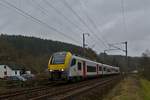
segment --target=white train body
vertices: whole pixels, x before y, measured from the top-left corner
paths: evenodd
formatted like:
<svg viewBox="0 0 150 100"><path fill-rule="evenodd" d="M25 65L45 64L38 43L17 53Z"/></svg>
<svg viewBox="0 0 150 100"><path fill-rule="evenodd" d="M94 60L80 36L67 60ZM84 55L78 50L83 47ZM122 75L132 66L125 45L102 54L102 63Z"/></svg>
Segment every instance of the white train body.
<svg viewBox="0 0 150 100"><path fill-rule="evenodd" d="M81 57L75 56L73 54L72 58L72 62L74 58L76 60L76 64L72 65L70 63L69 72L69 77L73 77L77 76L86 77L84 78L89 77L94 77L104 75L118 74L120 73L119 68L120 67L115 67L108 65L92 61Z"/></svg>
<svg viewBox="0 0 150 100"><path fill-rule="evenodd" d="M53 64L52 60L56 60L57 59L53 59L56 57L52 57L52 58L49 62L49 64L48 69L50 70L51 78L54 78L54 74L59 74L56 76L58 76L57 78L70 80L71 79L76 78L80 78L84 79L92 77L99 77L103 75L110 75L119 74L120 72L120 71L119 67L116 67L100 63L90 60L77 56L70 54L72 53L66 52L66 54L63 54L65 58L63 58L64 60L64 64L63 61L60 65L60 62L55 64ZM60 56L59 56L58 61L60 61ZM56 54L58 55L60 54Z"/></svg>

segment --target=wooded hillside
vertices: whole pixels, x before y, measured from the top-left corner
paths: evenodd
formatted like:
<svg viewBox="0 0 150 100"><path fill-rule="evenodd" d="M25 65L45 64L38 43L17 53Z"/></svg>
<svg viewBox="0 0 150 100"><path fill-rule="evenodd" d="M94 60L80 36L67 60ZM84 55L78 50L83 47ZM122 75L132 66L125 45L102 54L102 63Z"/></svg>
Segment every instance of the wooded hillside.
<svg viewBox="0 0 150 100"><path fill-rule="evenodd" d="M47 68L48 61L52 53L53 54L54 52L65 51L69 51L75 54L79 55L83 57L83 51L82 47L71 44L55 41L50 40L46 40L38 38L32 37L21 36L9 35L0 35L0 63L9 63L9 64L13 63L22 65L36 73L44 72ZM92 60L101 62L102 63L108 64L121 67L123 70L127 68L125 57L126 56L116 55L109 55L101 53L99 55L95 53L96 52L89 48L87 49L86 50L86 57ZM129 66L128 70L133 70L140 66L139 60L141 59L138 57L129 57Z"/></svg>
<svg viewBox="0 0 150 100"><path fill-rule="evenodd" d="M30 37L10 35L1 35L0 38L0 63L15 63L23 65L28 69L30 69L34 72L42 72L47 69L47 67L48 61L52 53L53 54L55 52L65 51L69 51L73 53L78 55L83 56L83 51L82 47L71 44L55 41L49 40L39 39L41 38ZM86 49L87 54L86 55L87 57L91 59L96 60L97 56L97 54L91 49Z"/></svg>

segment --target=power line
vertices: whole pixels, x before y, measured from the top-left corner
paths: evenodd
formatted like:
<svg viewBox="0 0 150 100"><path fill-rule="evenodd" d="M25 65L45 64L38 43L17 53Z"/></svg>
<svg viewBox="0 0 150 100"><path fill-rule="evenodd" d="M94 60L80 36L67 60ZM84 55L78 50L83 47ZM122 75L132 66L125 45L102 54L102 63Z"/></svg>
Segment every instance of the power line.
<svg viewBox="0 0 150 100"><path fill-rule="evenodd" d="M70 6L66 0L60 0L67 8L71 10L74 15L82 22L82 24L86 26L89 31L92 31L89 27L80 16L81 15L77 15L79 14L75 12L77 11L73 11L75 10Z"/></svg>
<svg viewBox="0 0 150 100"><path fill-rule="evenodd" d="M83 11L89 21L92 25L97 31L98 33L102 33L101 32L93 20L91 19L86 10ZM101 38L100 38L96 35L99 39L100 40L102 41L103 45L105 45L105 48L107 43L108 46L108 43L106 39L101 36ZM87 7L80 1L79 1L82 6L82 8L83 8ZM105 41L102 40L104 39ZM103 39L101 39L102 37ZM106 44L105 43L106 41Z"/></svg>
<svg viewBox="0 0 150 100"><path fill-rule="evenodd" d="M64 0L61 2L65 5L66 5L67 8L71 10L74 15L86 26L90 32L94 34L94 31L92 31L82 18L81 18L79 14L78 16L78 12L77 14L75 10L74 12L74 9L70 6L66 0ZM100 41L102 41L102 43L107 49L107 47L103 41L95 34L96 38ZM63 1L64 1L64 2L63 3Z"/></svg>
<svg viewBox="0 0 150 100"><path fill-rule="evenodd" d="M41 11L42 13L47 15L48 17L47 12L48 13L47 9L46 9L43 7L37 2L33 0L31 0L33 4L34 2L37 6L35 7L38 7ZM46 11L47 13L44 12Z"/></svg>
<svg viewBox="0 0 150 100"><path fill-rule="evenodd" d="M76 24L72 21L59 10L49 2L46 0L42 1L44 2L49 6L56 11L56 13L60 15L67 21L71 24L75 26L80 32L83 32L83 29L81 28ZM81 35L80 37L82 38Z"/></svg>
<svg viewBox="0 0 150 100"><path fill-rule="evenodd" d="M67 8L71 10L74 15L80 20L83 25L87 27L88 31L89 30L92 34L93 32L89 27L84 21L84 20L81 19L83 18L79 17L81 16L77 14L79 13L76 13L72 7L67 3L68 2L64 0L64 1L65 2L61 1Z"/></svg>
<svg viewBox="0 0 150 100"><path fill-rule="evenodd" d="M42 2L44 2L52 8L58 13L56 14L60 14L62 16L69 22L73 25L77 27L79 29L77 30L83 31L79 26L74 23L69 19L67 18L69 17L67 17L60 11L54 6L47 1L45 0ZM36 2L36 4L40 9L44 10L48 13L49 13L49 11L43 7L37 2L33 0L32 0L35 4ZM48 14L46 15L48 16ZM44 11L44 13L45 13L45 12Z"/></svg>
<svg viewBox="0 0 150 100"><path fill-rule="evenodd" d="M37 22L35 23L41 24L56 32L62 35L66 38L66 37L71 40L77 43L81 43L77 41L73 38L58 30L53 27L52 27L46 23L42 21L37 18L36 18L24 11L18 8L12 4L8 2L3 0L2 2L6 4L20 12L24 14L23 16L25 17L26 14L27 17L25 18L29 18L33 20L31 21ZM20 13L19 12L19 14L20 14ZM21 15L22 15L22 14L21 13Z"/></svg>
<svg viewBox="0 0 150 100"><path fill-rule="evenodd" d="M47 0L43 1L52 8L59 14L62 16L69 22L75 26L77 27L75 28L77 28L81 31L83 31L83 29L82 29L77 25L73 23L70 19L67 18L69 17L67 17L59 10L49 2ZM36 2L36 1L35 0L35 2Z"/></svg>
<svg viewBox="0 0 150 100"><path fill-rule="evenodd" d="M124 27L124 32L127 32L127 28L125 16L125 11L124 4L124 0L121 0L121 9L123 21L123 27L124 25L123 29Z"/></svg>
<svg viewBox="0 0 150 100"><path fill-rule="evenodd" d="M86 26L91 33L94 33L85 22L78 14L77 12L76 14L76 10L75 12L72 7L68 4L66 0L64 0L61 2L65 5L66 5L67 8L71 10L76 17ZM100 39L96 36L97 39L101 41L103 40ZM103 45L106 47L106 45L104 43ZM63 1L64 1L64 2L63 3ZM96 35L96 34L95 33L95 35Z"/></svg>
<svg viewBox="0 0 150 100"><path fill-rule="evenodd" d="M45 0L42 2L44 2L53 9L58 13L56 14L58 14L64 17L66 20L77 28L78 28L78 30L82 32L82 30L79 26L74 23L69 19L67 19L69 18L65 16L61 11L57 10L58 9L47 1ZM46 14L50 12L49 11L43 7L37 2L33 0L32 1L37 4L37 7L38 5L40 9L44 10L46 10L42 12L47 13L45 14L48 16L50 15ZM82 38L81 35L80 38ZM45 11L46 11L47 12L45 12Z"/></svg>
<svg viewBox="0 0 150 100"><path fill-rule="evenodd" d="M77 28L79 29L77 30L81 30L79 31L83 32L83 29L81 28L73 22L67 17L62 13L63 12L59 10L48 1L46 0L43 1L52 8L59 14L62 16L69 22Z"/></svg>
<svg viewBox="0 0 150 100"><path fill-rule="evenodd" d="M36 1L32 0L33 3L35 3L40 10L44 10L44 11L40 11L48 16L50 16L48 15L49 11L43 7L37 2ZM59 11L59 12L57 12L59 15L61 12ZM50 2L46 2L46 4ZM57 8L56 8L57 11ZM45 11L46 11L46 12ZM67 18L67 17L66 17ZM73 33L73 32L72 32ZM82 37L81 37L82 38Z"/></svg>

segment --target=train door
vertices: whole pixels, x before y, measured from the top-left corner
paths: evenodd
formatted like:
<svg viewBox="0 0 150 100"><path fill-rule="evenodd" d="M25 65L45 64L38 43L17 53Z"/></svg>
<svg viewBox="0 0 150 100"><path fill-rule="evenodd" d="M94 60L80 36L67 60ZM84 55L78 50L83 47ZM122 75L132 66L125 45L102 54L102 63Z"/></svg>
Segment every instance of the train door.
<svg viewBox="0 0 150 100"><path fill-rule="evenodd" d="M97 63L96 69L97 73L97 77L98 76L99 66Z"/></svg>
<svg viewBox="0 0 150 100"><path fill-rule="evenodd" d="M87 62L83 61L83 78L86 78L86 63Z"/></svg>
<svg viewBox="0 0 150 100"><path fill-rule="evenodd" d="M78 69L78 73L79 72L78 76L82 76L83 64L81 61L78 61L78 67L77 65Z"/></svg>

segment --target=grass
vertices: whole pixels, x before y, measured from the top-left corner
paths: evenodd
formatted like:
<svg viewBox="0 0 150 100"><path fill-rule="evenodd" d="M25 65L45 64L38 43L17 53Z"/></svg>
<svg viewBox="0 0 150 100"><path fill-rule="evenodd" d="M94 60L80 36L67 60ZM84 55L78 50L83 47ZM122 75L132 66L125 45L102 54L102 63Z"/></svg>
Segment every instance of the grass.
<svg viewBox="0 0 150 100"><path fill-rule="evenodd" d="M137 78L138 77L133 76L129 76L131 77L128 77L121 81L120 84L117 85L110 93L111 94L108 94L104 100L144 100L140 91L141 91L140 84L140 83ZM149 98L148 100L150 100Z"/></svg>
<svg viewBox="0 0 150 100"><path fill-rule="evenodd" d="M111 93L107 95L107 97L103 100L150 100L150 81L146 80L147 79L142 78L137 75L138 76L131 76L126 78L120 82L121 83L117 85L111 92Z"/></svg>
<svg viewBox="0 0 150 100"><path fill-rule="evenodd" d="M140 79L141 87L141 91L143 95L144 100L150 100L150 81L149 81L145 79Z"/></svg>
<svg viewBox="0 0 150 100"><path fill-rule="evenodd" d="M44 86L48 84L49 82L47 76L41 75L36 77L38 77L38 80L37 78L34 80L24 82L20 81L12 81L4 80L0 80L0 93L3 93L12 91L24 89L33 87Z"/></svg>

